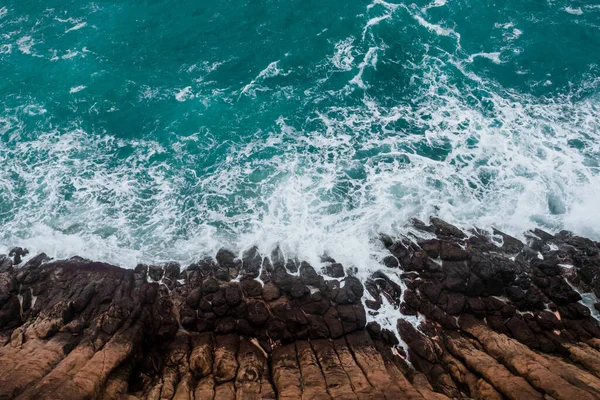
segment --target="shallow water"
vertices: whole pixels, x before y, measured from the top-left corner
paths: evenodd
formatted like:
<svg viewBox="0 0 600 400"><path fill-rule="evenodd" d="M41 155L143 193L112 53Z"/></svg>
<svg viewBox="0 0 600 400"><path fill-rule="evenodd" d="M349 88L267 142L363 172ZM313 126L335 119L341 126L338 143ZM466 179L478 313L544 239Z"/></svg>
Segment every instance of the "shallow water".
<svg viewBox="0 0 600 400"><path fill-rule="evenodd" d="M201 2L185 0L121 1L7 0L0 7L0 95L0 248L21 245L59 258L77 254L130 267L141 261L175 260L185 263L225 245L241 250L256 243L265 253L279 243L285 252L316 263L323 252L365 270L379 258L378 233L403 234L410 218L435 215L463 227L495 227L517 236L535 226L551 231L566 229L600 240L600 102L600 6L591 1L539 0L488 2L442 0L389 3L382 1L241 1Z"/></svg>

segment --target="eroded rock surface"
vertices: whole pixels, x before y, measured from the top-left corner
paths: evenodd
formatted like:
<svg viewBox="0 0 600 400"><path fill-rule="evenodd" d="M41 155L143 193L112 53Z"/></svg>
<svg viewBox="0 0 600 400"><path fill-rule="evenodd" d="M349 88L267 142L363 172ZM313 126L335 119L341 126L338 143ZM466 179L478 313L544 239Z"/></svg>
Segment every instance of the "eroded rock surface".
<svg viewBox="0 0 600 400"><path fill-rule="evenodd" d="M134 271L78 258L52 262L44 254L27 259L25 249L16 249L7 256L0 256L0 399L259 399L600 399L600 327L595 317L600 291L600 244L565 232L553 235L537 230L528 233L526 244L501 232L465 232L434 217L429 225L416 220L413 236L400 238L381 237L387 252L381 260L381 268L362 283L353 272L327 256L318 268L298 260L286 260L278 249L267 257L252 248L239 257L228 249L184 269L173 263L161 266L139 265ZM379 325L384 309L388 330Z"/></svg>

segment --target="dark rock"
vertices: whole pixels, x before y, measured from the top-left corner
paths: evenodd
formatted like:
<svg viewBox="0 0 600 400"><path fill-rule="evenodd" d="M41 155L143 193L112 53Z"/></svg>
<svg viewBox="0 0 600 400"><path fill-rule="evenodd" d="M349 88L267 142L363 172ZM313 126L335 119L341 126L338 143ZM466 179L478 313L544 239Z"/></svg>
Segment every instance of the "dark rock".
<svg viewBox="0 0 600 400"><path fill-rule="evenodd" d="M225 291L225 298L228 305L233 306L239 304L242 300L243 295L239 284L235 283L230 285L226 286Z"/></svg>
<svg viewBox="0 0 600 400"><path fill-rule="evenodd" d="M416 218L412 218L411 221L412 225L416 228L420 230L425 232L434 233L436 229L436 227L432 225L427 225L422 221Z"/></svg>
<svg viewBox="0 0 600 400"><path fill-rule="evenodd" d="M516 286L511 286L506 289L506 294L508 298L514 301L520 301L524 299L525 299L526 294L520 287Z"/></svg>
<svg viewBox="0 0 600 400"><path fill-rule="evenodd" d="M13 263L14 265L18 265L22 262L22 258L29 254L29 253L28 249L26 249L19 247L13 247L9 252L9 257L13 257Z"/></svg>
<svg viewBox="0 0 600 400"><path fill-rule="evenodd" d="M396 283L391 280L387 275L380 271L376 271L371 277L372 281L376 286L375 292L371 291L371 296L376 297L380 294L384 295L390 304L392 304L398 307L400 303L400 300L402 291L400 286ZM360 297L362 297L362 291L358 291L361 293Z"/></svg>
<svg viewBox="0 0 600 400"><path fill-rule="evenodd" d="M441 246L441 242L437 239L431 239L429 240L423 240L418 242L418 244L427 254L429 256L435 259L439 257Z"/></svg>
<svg viewBox="0 0 600 400"><path fill-rule="evenodd" d="M525 245L521 241L494 228L493 231L494 234L502 237L503 241L502 250L507 253L512 254L516 254L520 252L524 249Z"/></svg>
<svg viewBox="0 0 600 400"><path fill-rule="evenodd" d="M148 267L148 274L152 280L156 281L160 281L162 279L164 271L162 267L158 266L154 266L152 265Z"/></svg>
<svg viewBox="0 0 600 400"><path fill-rule="evenodd" d="M323 278L319 276L311 265L303 261L300 266L299 273L300 278L304 284L309 285L316 287L320 287L322 282Z"/></svg>
<svg viewBox="0 0 600 400"><path fill-rule="evenodd" d="M260 297L262 294L263 288L259 282L255 280L249 279L243 279L240 283L244 296L249 297Z"/></svg>
<svg viewBox="0 0 600 400"><path fill-rule="evenodd" d="M13 261L9 257L2 255L0 255L0 272L6 272L11 269L13 265Z"/></svg>
<svg viewBox="0 0 600 400"><path fill-rule="evenodd" d="M247 308L248 319L252 325L252 326L256 327L260 327L268 320L269 316L269 312L267 308L263 302L259 301L253 301L248 303Z"/></svg>
<svg viewBox="0 0 600 400"><path fill-rule="evenodd" d="M179 263L173 262L171 262L164 265L164 277L171 280L172 281L176 281L179 277L181 268Z"/></svg>
<svg viewBox="0 0 600 400"><path fill-rule="evenodd" d="M200 299L202 295L202 292L201 287L195 287L190 293L187 297L186 299L186 303L193 309L197 309L199 304Z"/></svg>
<svg viewBox="0 0 600 400"><path fill-rule="evenodd" d="M388 268L397 268L399 267L399 263L396 257L389 255L391 256L386 256L383 260L383 264Z"/></svg>
<svg viewBox="0 0 600 400"><path fill-rule="evenodd" d="M539 343L534 332L530 328L526 322L519 316L514 316L507 321L505 325L513 336L518 340L526 345L531 348L538 349L539 347Z"/></svg>
<svg viewBox="0 0 600 400"><path fill-rule="evenodd" d="M45 253L40 253L32 258L26 262L23 268L37 268L41 266L42 264L47 262L51 260L50 256L49 258Z"/></svg>
<svg viewBox="0 0 600 400"><path fill-rule="evenodd" d="M244 252L242 260L242 277L256 278L259 276L262 264L262 258L258 252L257 247L253 247L245 252Z"/></svg>
<svg viewBox="0 0 600 400"><path fill-rule="evenodd" d="M292 259L288 259L286 263L286 267L287 271L288 271L295 274L296 273L298 272L298 262Z"/></svg>
<svg viewBox="0 0 600 400"><path fill-rule="evenodd" d="M265 284L265 285L262 292L263 299L266 301L271 301L276 299L280 297L280 291L278 287L272 282L269 282Z"/></svg>
<svg viewBox="0 0 600 400"><path fill-rule="evenodd" d="M205 295L217 292L218 291L220 286L218 281L215 279L211 277L208 278L202 282L202 293Z"/></svg>
<svg viewBox="0 0 600 400"><path fill-rule="evenodd" d="M388 248L393 245L394 241L389 235L384 234L380 234L379 237L383 245L387 248Z"/></svg>
<svg viewBox="0 0 600 400"><path fill-rule="evenodd" d="M232 251L224 249L220 249L217 253L215 257L219 267L227 269L233 268L237 268L238 264L235 259L235 255Z"/></svg>
<svg viewBox="0 0 600 400"><path fill-rule="evenodd" d="M308 331L310 339L324 339L329 337L330 335L329 329L323 317L315 315L307 315L308 323Z"/></svg>
<svg viewBox="0 0 600 400"><path fill-rule="evenodd" d="M353 276L349 276L343 279L343 286L339 290L337 294L334 298L334 301L339 304L350 304L355 303L361 299L364 293L364 289L362 284L359 279Z"/></svg>
<svg viewBox="0 0 600 400"><path fill-rule="evenodd" d="M220 268L217 268L214 274L215 278L221 281L225 282L229 282L231 279L230 271L235 269L232 268L231 270L227 268L222 267L218 267Z"/></svg>
<svg viewBox="0 0 600 400"><path fill-rule="evenodd" d="M237 323L235 319L231 317L222 317L224 318L219 318L215 323L215 327L214 329L216 333L224 334L231 333L235 331L237 326Z"/></svg>
<svg viewBox="0 0 600 400"><path fill-rule="evenodd" d="M310 292L309 288L297 277L296 276L292 276L292 282L291 287L289 291L290 295L294 298L298 298Z"/></svg>
<svg viewBox="0 0 600 400"><path fill-rule="evenodd" d="M339 263L333 263L323 268L323 272L328 276L334 278L340 278L345 276L343 265Z"/></svg>
<svg viewBox="0 0 600 400"><path fill-rule="evenodd" d="M438 236L445 237L455 237L461 239L467 237L461 230L454 226L440 219L435 217L431 217L430 220L431 224L435 227L435 232Z"/></svg>
<svg viewBox="0 0 600 400"><path fill-rule="evenodd" d="M443 241L440 244L440 249L439 256L442 260L447 261L463 261L467 259L467 254L465 250L458 244L453 242Z"/></svg>
<svg viewBox="0 0 600 400"><path fill-rule="evenodd" d="M278 246L272 251L270 259L272 265L274 269L278 267L285 267L285 259L281 250Z"/></svg>
<svg viewBox="0 0 600 400"><path fill-rule="evenodd" d="M273 273L271 275L271 281L280 289L287 292L291 291L293 281L292 277L287 271L285 267L275 265Z"/></svg>

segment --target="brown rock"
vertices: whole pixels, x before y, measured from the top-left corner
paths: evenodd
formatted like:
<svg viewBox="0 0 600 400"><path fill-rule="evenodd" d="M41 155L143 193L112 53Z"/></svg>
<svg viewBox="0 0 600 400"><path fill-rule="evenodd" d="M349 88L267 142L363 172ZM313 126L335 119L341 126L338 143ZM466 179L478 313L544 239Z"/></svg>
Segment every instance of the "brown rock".
<svg viewBox="0 0 600 400"><path fill-rule="evenodd" d="M238 348L238 340L236 336L231 334L229 335L217 335L216 339L213 370L214 372L214 378L217 383L221 383L229 381L235 378L238 369L238 365L236 357Z"/></svg>
<svg viewBox="0 0 600 400"><path fill-rule="evenodd" d="M211 373L214 361L213 358L213 345L214 341L212 333L202 333L200 334L192 334L191 341L192 339L192 350L189 359L190 370L196 378L203 378Z"/></svg>

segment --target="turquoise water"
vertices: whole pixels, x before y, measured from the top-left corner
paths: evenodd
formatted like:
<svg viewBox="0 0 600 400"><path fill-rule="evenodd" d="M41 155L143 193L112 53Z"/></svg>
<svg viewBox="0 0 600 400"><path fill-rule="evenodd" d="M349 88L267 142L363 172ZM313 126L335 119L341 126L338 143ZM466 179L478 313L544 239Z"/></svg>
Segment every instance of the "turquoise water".
<svg viewBox="0 0 600 400"><path fill-rule="evenodd" d="M589 0L509 0L501 2L446 0L387 3L383 1L235 1L203 2L186 0L114 1L4 0L0 7L0 248L19 244L60 258L76 254L130 266L139 261L190 260L226 244L241 250L256 243L265 252L279 243L287 252L314 260L325 251L344 263L367 264L378 257L377 233L406 234L409 218L436 215L462 226L497 227L515 235L536 226L552 231L566 228L600 239L600 102L600 6Z"/></svg>

